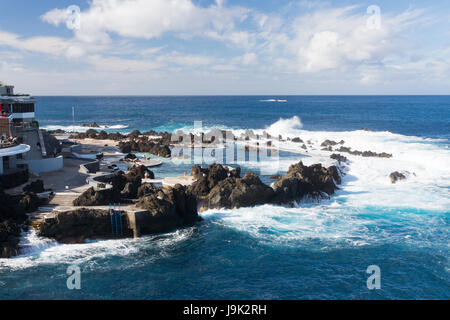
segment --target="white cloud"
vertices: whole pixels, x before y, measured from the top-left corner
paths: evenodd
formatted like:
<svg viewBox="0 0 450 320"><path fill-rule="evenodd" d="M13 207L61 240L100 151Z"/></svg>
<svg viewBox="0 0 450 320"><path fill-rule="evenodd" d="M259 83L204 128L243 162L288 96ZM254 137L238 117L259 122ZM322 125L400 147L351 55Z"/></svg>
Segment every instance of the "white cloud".
<svg viewBox="0 0 450 320"><path fill-rule="evenodd" d="M104 46L100 46L96 44L89 44L81 43L73 39L66 39L58 37L41 36L25 38L10 32L5 32L0 30L0 46L6 46L20 50L31 52L60 56L66 56L70 58L80 57L84 55L86 51L99 51L105 48Z"/></svg>
<svg viewBox="0 0 450 320"><path fill-rule="evenodd" d="M171 63L187 66L198 66L211 64L214 60L210 57L198 55L184 55L176 51L174 51L168 54L158 56L157 59L158 62Z"/></svg>
<svg viewBox="0 0 450 320"><path fill-rule="evenodd" d="M240 58L241 63L246 66L254 66L258 64L258 57L255 53L251 52L252 53L247 53L245 54L241 57Z"/></svg>
<svg viewBox="0 0 450 320"><path fill-rule="evenodd" d="M239 19L246 15L247 9L239 7L224 7L223 1L218 1L213 5L206 7L197 6L190 0L93 0L88 10L81 12L80 17L80 29L74 30L78 39L88 42L102 41L106 42L110 41L109 33L114 33L124 37L142 38L149 39L159 37L168 32L181 33L195 33L202 34L207 30L221 31L233 27L235 19ZM67 20L68 14L66 10L54 9L41 16L42 20L55 25Z"/></svg>
<svg viewBox="0 0 450 320"><path fill-rule="evenodd" d="M87 57L86 61L98 70L110 72L144 72L154 70L162 67L163 65L157 62L152 61L131 59L127 59L116 57L106 57L99 55L94 55Z"/></svg>

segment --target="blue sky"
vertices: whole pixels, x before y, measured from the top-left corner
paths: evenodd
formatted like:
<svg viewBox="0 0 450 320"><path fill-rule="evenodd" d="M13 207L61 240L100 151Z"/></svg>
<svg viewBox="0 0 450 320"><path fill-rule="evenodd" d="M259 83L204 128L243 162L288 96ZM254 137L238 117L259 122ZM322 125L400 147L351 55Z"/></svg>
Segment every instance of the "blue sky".
<svg viewBox="0 0 450 320"><path fill-rule="evenodd" d="M274 95L297 94L450 94L450 1L341 1L189 0L128 0L58 1L0 0L3 15L0 21L0 80L14 84L17 90L39 95L109 95L260 94ZM79 7L80 14L68 11L69 6ZM379 9L380 15L368 9L369 5Z"/></svg>

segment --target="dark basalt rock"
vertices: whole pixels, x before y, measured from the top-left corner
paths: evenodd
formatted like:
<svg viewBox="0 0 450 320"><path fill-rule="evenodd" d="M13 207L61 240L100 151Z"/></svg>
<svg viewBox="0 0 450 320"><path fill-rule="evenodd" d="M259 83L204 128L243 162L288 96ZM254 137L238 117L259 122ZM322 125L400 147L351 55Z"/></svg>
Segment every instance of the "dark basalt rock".
<svg viewBox="0 0 450 320"><path fill-rule="evenodd" d="M18 245L20 241L20 237L21 229L17 223L9 220L4 221L0 222L0 258L9 258L15 256L19 253L19 249Z"/></svg>
<svg viewBox="0 0 450 320"><path fill-rule="evenodd" d="M60 141L57 138L50 134L45 130L41 130L41 131L43 135L44 144L48 154L51 155L55 155L59 154L62 150L62 145Z"/></svg>
<svg viewBox="0 0 450 320"><path fill-rule="evenodd" d="M37 226L37 232L39 236L51 238L63 243L83 243L87 239L108 239L117 237L112 233L111 224L111 217L109 211L105 210L95 210L82 208L76 210L65 212L61 212L57 213L54 219L46 220ZM129 229L126 217L122 217L122 235L119 237L133 237L133 232Z"/></svg>
<svg viewBox="0 0 450 320"><path fill-rule="evenodd" d="M218 164L214 164L207 168L203 168L197 165L192 167L192 174L196 180L189 188L189 192L193 194L198 197L202 197L207 195L219 182L229 177L238 178L240 177L241 169L240 167L231 170L227 167L223 167L222 165Z"/></svg>
<svg viewBox="0 0 450 320"><path fill-rule="evenodd" d="M95 122L91 124L83 124L80 126L84 127L95 128L99 128L100 126Z"/></svg>
<svg viewBox="0 0 450 320"><path fill-rule="evenodd" d="M267 203L284 204L299 200L306 196L309 196L318 198L333 194L337 188L336 184L341 184L341 173L336 166L325 168L318 164L310 166L305 166L302 162L291 166L287 174L283 176L278 175L271 177L277 179L272 188L262 183L258 176L251 172L247 172L242 179L239 175L234 176L230 172L225 179L221 179L226 175L211 175L214 177L220 176L211 184L208 178L212 167L212 172L216 173L228 169L218 165L214 165L209 168L202 168L198 166L193 166L193 172L197 174L200 178L191 185L188 189L189 192L196 196L201 203L201 210L205 210L215 208L235 208L253 206ZM241 171L238 169L234 169L234 171Z"/></svg>
<svg viewBox="0 0 450 320"><path fill-rule="evenodd" d="M7 194L0 188L0 258L8 258L17 255L19 251L19 247L18 246L20 238L21 226L26 222L27 218L26 213L35 211L42 202L36 195L32 193L15 196L11 196Z"/></svg>
<svg viewBox="0 0 450 320"><path fill-rule="evenodd" d="M339 149L335 150L336 151L341 152L345 152L354 155L365 157L371 157L388 158L392 158L392 154L384 153L386 152L378 153L370 151L365 151L363 152L355 150L356 151L352 151L350 148L341 146Z"/></svg>
<svg viewBox="0 0 450 320"><path fill-rule="evenodd" d="M137 197L140 198L144 197L144 196L156 193L159 189L160 188L157 188L151 184L147 183L143 184L138 188L137 194Z"/></svg>
<svg viewBox="0 0 450 320"><path fill-rule="evenodd" d="M105 131L103 130L99 132L96 138L97 139L104 140L108 139L108 133Z"/></svg>
<svg viewBox="0 0 450 320"><path fill-rule="evenodd" d="M145 166L136 166L129 169L129 170L125 175L121 170L117 173L108 181L103 181L112 185L112 189L96 190L92 187L81 194L78 198L73 201L73 206L95 206L106 205L124 200L136 199L138 196L138 192L143 179L147 172L150 179L154 179L154 173Z"/></svg>
<svg viewBox="0 0 450 320"><path fill-rule="evenodd" d="M406 176L404 174L397 171L393 172L389 175L389 176L391 180L391 183L394 184L398 181L407 179L406 178Z"/></svg>
<svg viewBox="0 0 450 320"><path fill-rule="evenodd" d="M115 199L113 189L108 189L95 191L94 187L91 187L80 195L80 196L73 201L73 206L93 206L108 205L114 202Z"/></svg>
<svg viewBox="0 0 450 320"><path fill-rule="evenodd" d="M221 181L209 192L208 196L202 199L201 211L216 208L228 208L228 209L244 207L250 207L264 204L270 202L274 195L274 192L272 188L262 183L258 176L252 172L247 172L243 178L230 177Z"/></svg>
<svg viewBox="0 0 450 320"><path fill-rule="evenodd" d="M128 135L127 137L131 139L136 139L143 134L138 130L135 130L129 134Z"/></svg>
<svg viewBox="0 0 450 320"><path fill-rule="evenodd" d="M36 196L36 194L32 193L27 193L20 199L19 204L25 211L26 212L32 212L36 211L39 207L41 205L45 202L41 199Z"/></svg>
<svg viewBox="0 0 450 320"><path fill-rule="evenodd" d="M346 162L349 160L346 157L339 154L333 154L329 157L332 159L336 160L340 163L342 162Z"/></svg>
<svg viewBox="0 0 450 320"><path fill-rule="evenodd" d="M287 203L300 200L307 195L313 197L319 198L324 196L324 194L331 195L338 189L334 181L339 182L340 180L339 174L336 167L324 168L321 164L317 164L307 167L301 161L297 164L291 165L287 173L279 180L275 182L273 186L275 191L275 195L273 201L275 203Z"/></svg>
<svg viewBox="0 0 450 320"><path fill-rule="evenodd" d="M147 139L149 138L145 136L137 140L122 141L119 143L119 147L122 153L129 153L133 151L137 152L150 153L159 156L169 158L171 155L171 151L170 147L166 144L156 143Z"/></svg>
<svg viewBox="0 0 450 320"><path fill-rule="evenodd" d="M140 216L139 221L139 229L142 234L147 234L163 232L180 227L191 225L200 220L197 210L197 201L195 197L187 191L185 187L177 184L176 186L167 190L165 194L161 189L155 193L149 194L139 199L137 206L147 211L148 213Z"/></svg>
<svg viewBox="0 0 450 320"><path fill-rule="evenodd" d="M291 140L291 141L295 143L303 143L303 140L298 137L296 137Z"/></svg>
<svg viewBox="0 0 450 320"><path fill-rule="evenodd" d="M32 182L24 187L23 190L24 192L43 193L45 190L43 180L38 179L38 180Z"/></svg>
<svg viewBox="0 0 450 320"><path fill-rule="evenodd" d="M129 153L123 158L127 160L132 160L137 159L137 156L136 155L132 153Z"/></svg>
<svg viewBox="0 0 450 320"><path fill-rule="evenodd" d="M282 175L276 174L271 176L270 175L270 179L274 180L278 180L282 178Z"/></svg>
<svg viewBox="0 0 450 320"><path fill-rule="evenodd" d="M334 141L330 140L324 140L326 141L322 142L321 146L324 147L331 147L337 145L338 143Z"/></svg>

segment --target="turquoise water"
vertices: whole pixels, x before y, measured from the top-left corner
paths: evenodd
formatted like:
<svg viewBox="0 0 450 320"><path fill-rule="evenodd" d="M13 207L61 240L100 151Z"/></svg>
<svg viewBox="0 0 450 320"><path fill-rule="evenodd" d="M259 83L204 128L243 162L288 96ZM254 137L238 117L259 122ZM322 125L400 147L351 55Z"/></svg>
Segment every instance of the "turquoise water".
<svg viewBox="0 0 450 320"><path fill-rule="evenodd" d="M393 152L393 159L353 158L340 190L331 199L316 203L302 203L293 208L266 205L236 210L215 210L201 213L205 220L196 226L166 234L126 240L94 241L81 245L64 245L38 238L32 233L24 234L24 253L15 259L0 260L0 299L341 299L450 299L449 257L450 183L449 152L450 96L324 97L287 97L288 103L264 102L271 97L36 97L39 124L50 129L73 127L71 107L75 107L75 126L91 122L110 127L112 131L192 129L194 121L202 121L205 128L265 129L321 142L326 137L337 141L342 139L354 149ZM82 289L71 291L66 288L67 266L77 264L81 267ZM158 177L182 175L192 164L177 165L167 161L154 171ZM381 290L367 290L368 265L378 265L381 270ZM277 172L284 173L290 164L300 160L313 161L292 152L281 152ZM395 170L406 170L413 172L406 182L391 185L386 175ZM245 170L258 170L274 163L240 163ZM262 175L263 182L270 183L269 175ZM356 131L361 128L368 128L376 132ZM302 128L293 116L301 118Z"/></svg>

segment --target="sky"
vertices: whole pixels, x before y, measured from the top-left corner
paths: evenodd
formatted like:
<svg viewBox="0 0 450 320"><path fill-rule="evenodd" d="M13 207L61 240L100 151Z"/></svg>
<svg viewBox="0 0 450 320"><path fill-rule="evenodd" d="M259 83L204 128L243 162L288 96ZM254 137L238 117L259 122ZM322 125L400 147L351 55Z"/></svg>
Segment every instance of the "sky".
<svg viewBox="0 0 450 320"><path fill-rule="evenodd" d="M2 16L0 20L0 80L15 85L16 91L36 95L314 95L325 94L450 94L450 1L384 1L379 0L357 1L212 0L39 0L0 0Z"/></svg>

